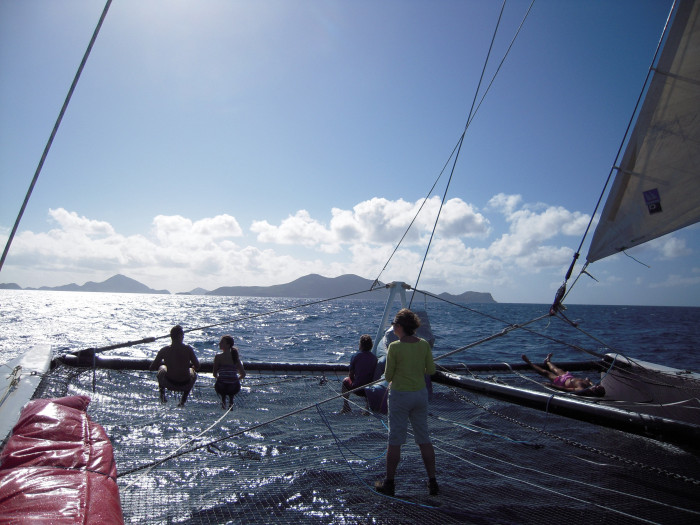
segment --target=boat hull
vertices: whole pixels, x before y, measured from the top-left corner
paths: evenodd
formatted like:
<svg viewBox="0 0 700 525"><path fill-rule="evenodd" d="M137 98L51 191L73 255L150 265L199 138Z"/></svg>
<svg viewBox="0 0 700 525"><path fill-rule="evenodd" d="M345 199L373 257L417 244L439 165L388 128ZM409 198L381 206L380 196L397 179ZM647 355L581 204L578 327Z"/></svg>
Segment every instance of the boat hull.
<svg viewBox="0 0 700 525"><path fill-rule="evenodd" d="M2 397L0 404L0 444L5 443L20 415L22 408L27 404L34 394L45 372L49 369L51 362L51 345L37 345L29 349L23 354L11 360L3 365L3 372L0 377Z"/></svg>
<svg viewBox="0 0 700 525"><path fill-rule="evenodd" d="M608 354L605 361L612 365L609 371L602 376L601 383L606 391L606 400L615 400L616 406L628 410L689 423L700 425L700 374L676 369L648 362L630 359L612 354Z"/></svg>

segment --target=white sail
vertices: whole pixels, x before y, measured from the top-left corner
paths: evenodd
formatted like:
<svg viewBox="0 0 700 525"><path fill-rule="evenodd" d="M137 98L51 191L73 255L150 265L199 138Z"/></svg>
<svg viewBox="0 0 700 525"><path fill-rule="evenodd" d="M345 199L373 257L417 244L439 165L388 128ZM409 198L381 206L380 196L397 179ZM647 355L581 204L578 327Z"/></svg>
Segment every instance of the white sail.
<svg viewBox="0 0 700 525"><path fill-rule="evenodd" d="M682 0L679 5L644 102L592 240L587 257L588 262L592 262L690 225L700 220L700 1Z"/></svg>

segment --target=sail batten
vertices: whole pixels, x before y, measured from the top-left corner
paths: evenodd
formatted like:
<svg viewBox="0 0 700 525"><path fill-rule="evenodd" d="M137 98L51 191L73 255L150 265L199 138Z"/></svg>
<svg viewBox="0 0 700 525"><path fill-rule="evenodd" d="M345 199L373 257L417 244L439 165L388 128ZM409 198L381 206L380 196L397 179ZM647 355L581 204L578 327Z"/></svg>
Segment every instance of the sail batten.
<svg viewBox="0 0 700 525"><path fill-rule="evenodd" d="M609 194L591 243L587 257L588 262L593 262L693 224L700 220L700 0L682 0L679 5L644 101Z"/></svg>

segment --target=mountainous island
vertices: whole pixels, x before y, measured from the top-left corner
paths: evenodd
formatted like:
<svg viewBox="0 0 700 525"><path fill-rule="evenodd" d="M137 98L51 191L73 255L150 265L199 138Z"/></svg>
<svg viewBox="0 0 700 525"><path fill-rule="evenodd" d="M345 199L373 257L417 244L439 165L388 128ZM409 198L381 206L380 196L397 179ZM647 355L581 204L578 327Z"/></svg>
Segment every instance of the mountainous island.
<svg viewBox="0 0 700 525"><path fill-rule="evenodd" d="M55 287L23 288L14 283L6 284L0 284L0 289L30 290L51 291L66 291L89 292L114 293L133 293L156 294L170 294L169 290L154 290L135 280L120 274L118 274L100 283L89 281L82 285L78 285L74 283Z"/></svg>
<svg viewBox="0 0 700 525"><path fill-rule="evenodd" d="M266 286L235 286L221 287L211 291L199 288L178 295L245 296L276 298L282 297L301 298L328 298L343 297L351 299L356 295L361 299L385 300L388 292L382 291L369 295L357 293L371 289L373 281L349 274L333 278L324 277L316 274L311 274L285 284ZM119 274L99 283L89 281L83 285L71 284L54 287L23 288L14 283L0 284L0 289L55 291L66 291L118 293L170 294L169 290L154 290L131 278ZM490 293L469 291L458 295L443 293L437 296L442 299L459 303L496 303ZM429 300L438 300L428 296Z"/></svg>

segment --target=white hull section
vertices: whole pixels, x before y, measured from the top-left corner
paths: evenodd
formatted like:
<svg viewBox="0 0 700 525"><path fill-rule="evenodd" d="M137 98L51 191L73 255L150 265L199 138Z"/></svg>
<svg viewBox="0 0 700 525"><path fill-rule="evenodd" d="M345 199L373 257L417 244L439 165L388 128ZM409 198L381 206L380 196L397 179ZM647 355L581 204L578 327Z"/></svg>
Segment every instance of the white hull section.
<svg viewBox="0 0 700 525"><path fill-rule="evenodd" d="M52 355L50 345L40 345L31 348L21 355L0 366L0 444L4 443L9 436L19 417L21 410L33 396L45 372L49 369Z"/></svg>
<svg viewBox="0 0 700 525"><path fill-rule="evenodd" d="M606 403L627 410L700 425L700 374L676 369L644 361L634 360L608 353L607 357L615 361L615 365L608 374L603 374L601 382L606 391L605 399Z"/></svg>

